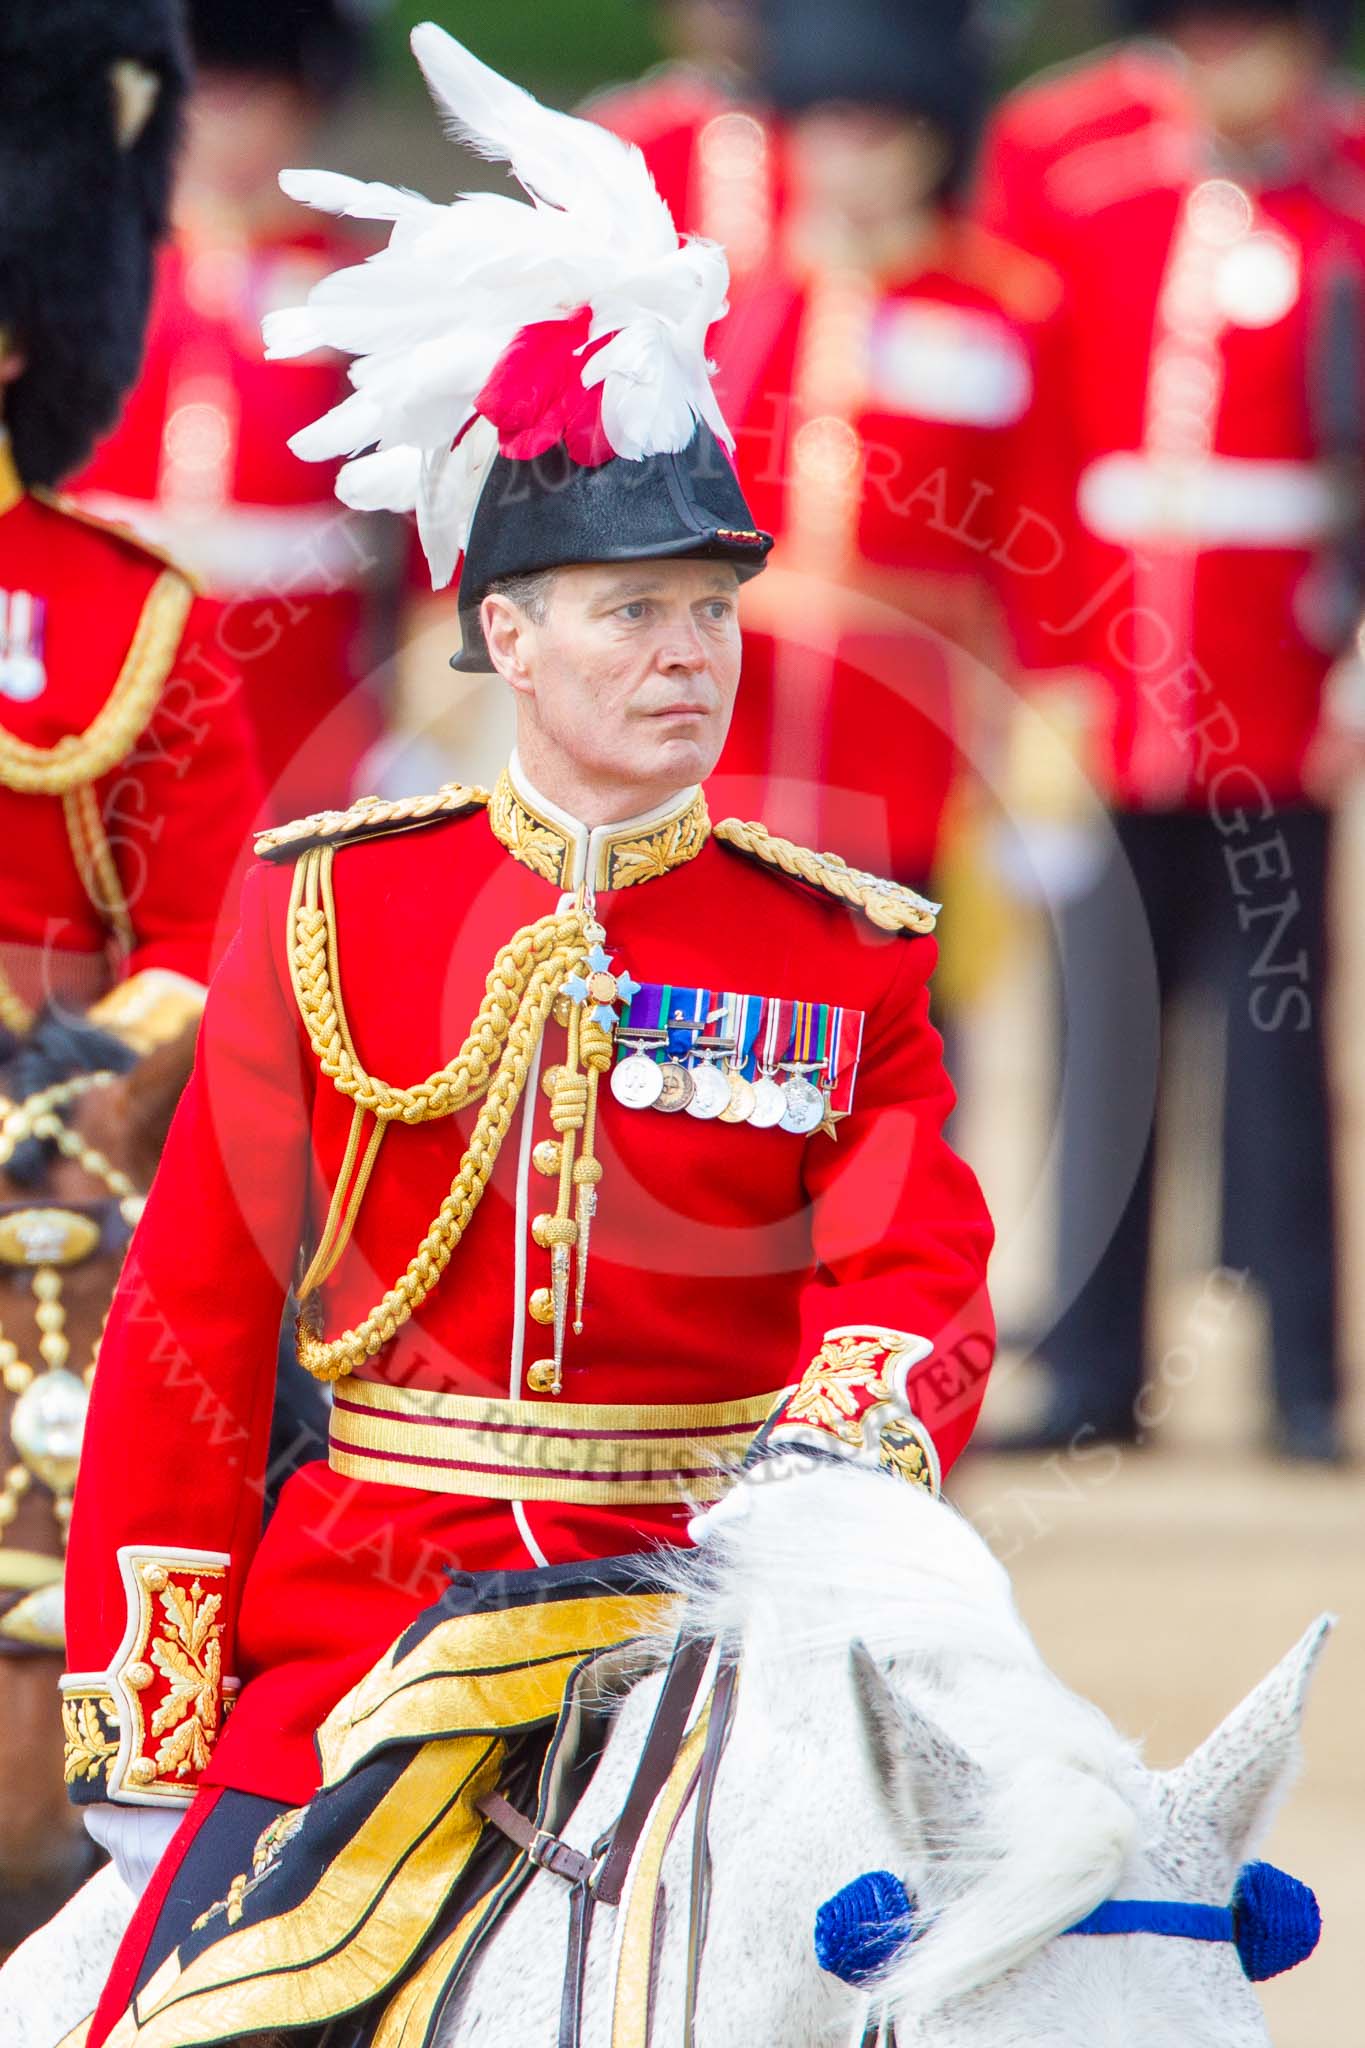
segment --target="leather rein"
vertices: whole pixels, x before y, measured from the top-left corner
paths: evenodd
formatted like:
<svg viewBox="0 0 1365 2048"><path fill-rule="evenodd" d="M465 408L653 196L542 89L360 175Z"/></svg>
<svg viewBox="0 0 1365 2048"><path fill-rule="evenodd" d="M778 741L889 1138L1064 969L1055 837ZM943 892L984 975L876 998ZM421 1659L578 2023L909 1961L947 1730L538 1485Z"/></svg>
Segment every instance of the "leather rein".
<svg viewBox="0 0 1365 2048"><path fill-rule="evenodd" d="M570 1888L570 1919L557 2048L582 2048L583 2010L587 1956L596 1905L620 1906L632 1860L655 1804L674 1770L715 1645L706 1639L681 1640L676 1644L626 1799L615 1821L586 1854L534 1824L495 1791L479 1802L484 1815L536 1865L562 1879ZM710 1893L710 1862L707 1828L715 1782L731 1725L738 1668L733 1659L722 1656L712 1691L710 1718L702 1754L688 1795L695 1799L683 2048L695 2048L695 2015ZM654 1898L656 1962L662 1886Z"/></svg>

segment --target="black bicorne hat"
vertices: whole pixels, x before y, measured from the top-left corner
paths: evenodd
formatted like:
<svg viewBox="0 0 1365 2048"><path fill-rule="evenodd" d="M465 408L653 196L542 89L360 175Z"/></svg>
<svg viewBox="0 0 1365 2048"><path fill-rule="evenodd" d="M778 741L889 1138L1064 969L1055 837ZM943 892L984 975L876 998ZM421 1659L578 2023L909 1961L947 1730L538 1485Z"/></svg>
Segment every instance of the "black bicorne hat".
<svg viewBox="0 0 1365 2048"><path fill-rule="evenodd" d="M728 269L717 244L679 236L640 153L598 125L542 107L431 23L415 29L412 44L450 129L490 160L505 160L536 206L483 192L441 207L418 195L317 172L285 172L280 182L292 196L323 209L391 222L389 247L315 287L308 305L267 316L267 354L291 359L328 345L355 355L352 395L290 440L304 460L348 459L338 476L337 495L355 510L414 510L436 589L458 577L464 647L457 668L488 666L477 609L494 582L573 564L687 557L732 561L742 575L760 570L772 540L757 530L724 449L732 444L713 392L705 338L725 309Z"/></svg>
<svg viewBox="0 0 1365 2048"><path fill-rule="evenodd" d="M964 170L987 100L990 65L981 7L970 0L762 0L762 40L758 82L766 98L782 112L797 113L836 102L884 107L930 118L943 129L953 145L952 183Z"/></svg>
<svg viewBox="0 0 1365 2048"><path fill-rule="evenodd" d="M196 61L200 67L285 78L326 100L340 94L352 84L363 65L367 50L366 16L377 9L361 0L189 0L188 17Z"/></svg>
<svg viewBox="0 0 1365 2048"><path fill-rule="evenodd" d="M20 476L30 485L53 485L81 464L99 434L112 426L140 364L157 241L165 230L188 64L177 0L4 0L0 10L0 329L27 359L24 373L4 391L4 416Z"/></svg>
<svg viewBox="0 0 1365 2048"><path fill-rule="evenodd" d="M561 443L532 461L496 457L479 498L458 587L463 648L450 665L466 673L490 667L479 616L482 598L503 579L571 565L658 559L698 559L730 562L743 581L759 572L773 543L772 536L755 529L734 469L709 427L702 423L685 451L630 460L618 457L595 467L573 461Z"/></svg>
<svg viewBox="0 0 1365 2048"><path fill-rule="evenodd" d="M1181 15L1245 15L1249 12L1300 20L1318 29L1332 50L1343 51L1350 41L1357 17L1356 0L1254 0L1254 6L1247 0L1116 0L1115 11L1119 27L1128 32L1159 32L1169 28Z"/></svg>

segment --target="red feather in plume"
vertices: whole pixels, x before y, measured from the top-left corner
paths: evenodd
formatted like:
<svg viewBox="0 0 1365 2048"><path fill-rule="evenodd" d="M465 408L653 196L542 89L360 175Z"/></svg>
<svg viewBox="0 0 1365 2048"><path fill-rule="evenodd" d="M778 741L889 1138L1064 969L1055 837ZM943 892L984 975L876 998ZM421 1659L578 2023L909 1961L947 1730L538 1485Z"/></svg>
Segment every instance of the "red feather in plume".
<svg viewBox="0 0 1365 2048"><path fill-rule="evenodd" d="M602 386L586 389L582 381L583 365L610 337L589 344L590 309L585 307L566 319L543 321L526 326L504 351L474 402L477 412L498 429L500 453L512 460L534 460L562 441L573 460L584 466L599 466L612 459L615 453L602 424Z"/></svg>

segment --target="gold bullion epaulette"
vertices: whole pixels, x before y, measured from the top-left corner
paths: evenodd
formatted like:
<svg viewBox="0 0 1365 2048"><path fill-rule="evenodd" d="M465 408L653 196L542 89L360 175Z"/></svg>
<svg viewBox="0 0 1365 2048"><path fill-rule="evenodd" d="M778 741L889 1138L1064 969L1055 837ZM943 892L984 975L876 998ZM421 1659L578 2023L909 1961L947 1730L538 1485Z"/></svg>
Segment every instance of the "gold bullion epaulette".
<svg viewBox="0 0 1365 2048"><path fill-rule="evenodd" d="M451 783L430 794L391 800L374 797L362 797L345 809L322 811L263 832L253 843L257 858L284 861L314 845L349 841L413 829L486 806L490 795L484 788Z"/></svg>
<svg viewBox="0 0 1365 2048"><path fill-rule="evenodd" d="M794 880L813 886L857 909L882 929L922 935L933 932L940 907L906 886L852 867L838 855L807 849L769 832L763 824L730 818L719 821L713 829L716 840L772 868Z"/></svg>

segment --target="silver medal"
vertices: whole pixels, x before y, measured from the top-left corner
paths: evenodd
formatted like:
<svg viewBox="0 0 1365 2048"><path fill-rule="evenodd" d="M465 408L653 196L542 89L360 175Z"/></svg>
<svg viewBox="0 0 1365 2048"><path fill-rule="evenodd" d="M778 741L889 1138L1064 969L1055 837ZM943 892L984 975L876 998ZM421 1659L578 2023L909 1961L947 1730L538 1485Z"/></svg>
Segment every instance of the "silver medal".
<svg viewBox="0 0 1365 2048"><path fill-rule="evenodd" d="M664 1086L663 1073L658 1063L640 1050L614 1065L610 1081L611 1093L624 1107L634 1110L648 1109L658 1101Z"/></svg>
<svg viewBox="0 0 1365 2048"><path fill-rule="evenodd" d="M805 1135L815 1131L825 1118L825 1101L822 1091L802 1075L794 1075L784 1085L785 1111L780 1120L780 1129L796 1134Z"/></svg>
<svg viewBox="0 0 1365 2048"><path fill-rule="evenodd" d="M787 1098L783 1087L769 1075L760 1075L753 1084L755 1103L747 1122L758 1128L772 1128L780 1124L787 1111Z"/></svg>
<svg viewBox="0 0 1365 2048"><path fill-rule="evenodd" d="M704 1120L716 1119L730 1104L731 1098L728 1080L713 1064L704 1063L693 1070L694 1090L693 1096L686 1106L688 1115Z"/></svg>
<svg viewBox="0 0 1365 2048"><path fill-rule="evenodd" d="M16 652L0 660L0 693L13 701L28 702L41 695L46 686L47 677L43 663L32 653Z"/></svg>

